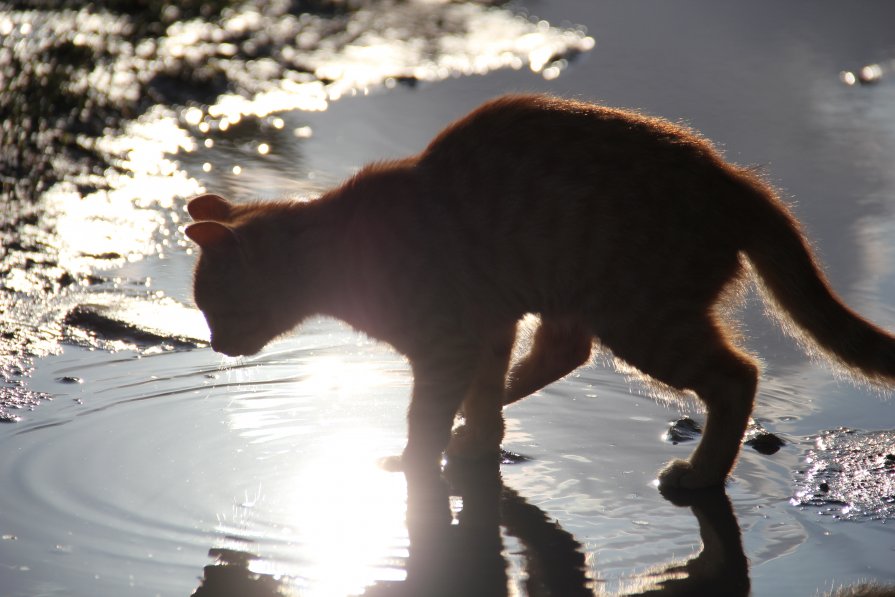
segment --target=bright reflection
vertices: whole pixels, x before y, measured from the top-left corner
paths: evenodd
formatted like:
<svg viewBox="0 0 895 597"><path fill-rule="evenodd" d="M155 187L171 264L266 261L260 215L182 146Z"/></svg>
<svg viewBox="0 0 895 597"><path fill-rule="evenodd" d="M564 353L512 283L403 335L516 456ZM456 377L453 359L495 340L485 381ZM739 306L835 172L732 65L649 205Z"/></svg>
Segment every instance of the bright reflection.
<svg viewBox="0 0 895 597"><path fill-rule="evenodd" d="M310 43L300 51L301 63L314 65L314 78L287 77L276 80L276 69L270 69L270 78L263 77L265 62L253 60L251 72L266 83L253 94L223 94L207 110L207 116L197 108L187 108L181 116L187 125L201 129L216 126L223 132L244 116L264 117L288 110L323 111L329 102L345 96L364 94L381 85L392 87L397 78L426 81L435 81L458 75L484 74L495 69L528 67L548 79L557 78L569 63L562 57L587 52L595 47L595 41L583 29L558 28L545 21L532 21L510 11L469 4L435 2L389 5L386 12L373 6L353 12L348 29L359 32L343 46L338 43ZM232 17L224 26L229 31L255 31L265 26L262 16L250 11ZM186 47L208 34L194 31L187 25L177 25L168 33L171 47ZM288 60L295 50L283 48L283 57ZM432 22L445 23L439 29L432 29ZM298 28L306 34L311 34L309 28ZM302 46L300 31L296 42Z"/></svg>
<svg viewBox="0 0 895 597"><path fill-rule="evenodd" d="M341 430L315 445L311 453L300 455L304 463L285 475L272 477L244 495L236 496L233 514L219 521L218 532L227 538L221 547L245 550L247 540L259 557L250 564L251 572L279 577L288 593L305 596L337 596L358 594L376 581L402 581L406 575L402 565L408 554L408 541L405 523L406 485L403 475L384 471L377 466L375 455L379 444L377 434L361 428Z"/></svg>
<svg viewBox="0 0 895 597"><path fill-rule="evenodd" d="M333 100L352 91L378 85L392 77L406 76L425 81L440 80L456 74L482 74L501 68L521 68L526 62L531 70L554 79L567 64L556 57L590 51L596 42L582 30L554 28L546 21L534 22L505 10L460 3L443 5L440 18L455 25L459 33L427 39L395 35L395 29L385 28L381 32L372 27L337 54L331 54L325 46L313 54L317 78L334 80L326 89ZM410 23L424 15L417 14L419 7L407 5L393 9L407 11L404 15L392 14L392 18ZM356 18L362 22L366 15L361 10Z"/></svg>
<svg viewBox="0 0 895 597"><path fill-rule="evenodd" d="M274 445L278 442L287 442L300 451L309 450L318 434L328 438L329 428L334 432L343 427L365 426L375 430L388 425L400 436L396 439L403 443L404 425L403 417L409 394L411 380L404 361L382 347L374 346L372 355L319 354L302 361L286 360L277 364L261 362L259 366L224 369L225 383L239 387L243 394L230 399L229 426L254 443ZM276 375L269 382L259 378L267 374Z"/></svg>
<svg viewBox="0 0 895 597"><path fill-rule="evenodd" d="M157 106L141 118L128 124L124 135L104 137L95 141L95 147L116 161L119 170L110 169L95 181L100 189L83 197L73 185L59 184L45 195L46 208L59 237L59 262L67 271L78 273L90 271L98 259L102 265L119 264L124 260L138 260L147 255L160 254L179 240L171 238L173 228L178 222L179 214L174 208L177 197L189 196L200 191L202 186L180 169L170 155L180 151L193 151L197 144L178 124L174 112Z"/></svg>
<svg viewBox="0 0 895 597"><path fill-rule="evenodd" d="M247 483L245 493L235 496L233 512L220 516L217 532L225 538L220 547L250 551L260 557L249 565L252 572L281 577L284 588L298 595L356 595L378 580L403 581L408 547L406 524L406 484L403 474L387 472L379 466L379 459L399 453L405 434L404 415L411 381L401 358L377 346L364 345L354 354L325 349L305 358L283 358L273 349L256 368L247 362L224 374L220 390L235 388L238 395L230 394L229 426L249 441L244 450L254 455L256 484Z"/></svg>
<svg viewBox="0 0 895 597"><path fill-rule="evenodd" d="M402 580L406 574L399 564L407 555L407 542L405 522L406 500L406 485L403 475L382 471L370 455L377 452L377 434L364 429L341 430L318 445L313 457L292 479L292 486L282 488L291 499L285 523L295 530L298 539L313 556L300 573L310 581L311 590L302 594L327 595L343 595L356 594L376 580Z"/></svg>
<svg viewBox="0 0 895 597"><path fill-rule="evenodd" d="M318 357L314 359L308 376L300 382L301 390L306 393L315 394L330 392L341 398L359 399L365 393L375 392L377 387L392 385L395 380L394 371L383 369L380 363L361 360L352 362L340 355Z"/></svg>

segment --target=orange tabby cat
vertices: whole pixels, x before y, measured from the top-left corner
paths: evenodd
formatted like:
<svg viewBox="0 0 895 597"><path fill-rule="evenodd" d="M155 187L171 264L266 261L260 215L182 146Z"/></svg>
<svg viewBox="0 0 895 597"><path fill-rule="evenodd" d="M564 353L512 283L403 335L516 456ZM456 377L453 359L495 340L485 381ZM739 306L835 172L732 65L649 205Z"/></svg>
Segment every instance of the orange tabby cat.
<svg viewBox="0 0 895 597"><path fill-rule="evenodd" d="M413 470L435 467L443 450L466 456L496 455L504 433L501 409L586 363L595 339L622 361L671 389L693 391L708 407L704 436L688 461L672 461L660 474L662 485L697 488L721 484L732 469L752 407L758 379L756 363L734 345L719 316L721 299L745 274L743 258L751 264L771 301L812 346L871 381L895 383L895 339L855 314L834 295L814 261L798 225L771 188L748 171L726 163L710 143L680 126L636 114L547 96L518 95L493 100L446 128L419 156L367 166L347 182L314 201L235 204L213 194L194 198L187 207L195 221L185 233L203 248L195 272L195 301L208 320L214 349L229 355L252 354L311 315L328 314L390 344L409 358L414 378L404 462ZM530 353L508 372L517 321L529 312L541 318ZM455 414L461 409L467 422L450 437Z"/></svg>

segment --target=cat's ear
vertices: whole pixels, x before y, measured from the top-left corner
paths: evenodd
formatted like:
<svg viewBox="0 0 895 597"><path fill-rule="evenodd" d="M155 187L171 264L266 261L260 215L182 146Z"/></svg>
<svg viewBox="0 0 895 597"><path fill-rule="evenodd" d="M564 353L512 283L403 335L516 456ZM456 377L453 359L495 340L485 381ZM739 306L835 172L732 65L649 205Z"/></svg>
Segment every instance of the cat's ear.
<svg viewBox="0 0 895 597"><path fill-rule="evenodd" d="M230 202L217 194L202 194L190 200L187 206L188 213L196 221L213 221L224 222L231 221L234 213L234 205Z"/></svg>
<svg viewBox="0 0 895 597"><path fill-rule="evenodd" d="M230 228L225 225L215 221L203 221L189 225L185 229L185 234L203 249L210 250L218 250L238 247L238 239L236 233Z"/></svg>

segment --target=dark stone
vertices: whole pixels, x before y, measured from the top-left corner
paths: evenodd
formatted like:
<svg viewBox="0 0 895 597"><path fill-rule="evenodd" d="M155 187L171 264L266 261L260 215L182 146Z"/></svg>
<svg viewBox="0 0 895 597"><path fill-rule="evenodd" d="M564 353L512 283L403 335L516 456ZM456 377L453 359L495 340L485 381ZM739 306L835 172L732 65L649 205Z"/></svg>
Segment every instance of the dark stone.
<svg viewBox="0 0 895 597"><path fill-rule="evenodd" d="M775 453L787 443L778 436L768 431L759 423L752 418L747 427L744 437L743 444L751 447L758 452L765 455L770 455Z"/></svg>
<svg viewBox="0 0 895 597"><path fill-rule="evenodd" d="M509 465L518 464L530 461L532 459L524 455L509 451L502 448L500 450L500 463L502 464Z"/></svg>
<svg viewBox="0 0 895 597"><path fill-rule="evenodd" d="M772 433L767 432L758 433L744 441L744 444L749 446L761 454L770 455L775 453L781 449L785 444L784 440Z"/></svg>
<svg viewBox="0 0 895 597"><path fill-rule="evenodd" d="M681 442L691 441L699 437L702 433L702 429L696 421L688 417L685 417L673 422L665 434L664 439L676 445Z"/></svg>
<svg viewBox="0 0 895 597"><path fill-rule="evenodd" d="M56 378L56 382L64 384L79 384L83 383L83 379L73 376L63 376L65 377Z"/></svg>

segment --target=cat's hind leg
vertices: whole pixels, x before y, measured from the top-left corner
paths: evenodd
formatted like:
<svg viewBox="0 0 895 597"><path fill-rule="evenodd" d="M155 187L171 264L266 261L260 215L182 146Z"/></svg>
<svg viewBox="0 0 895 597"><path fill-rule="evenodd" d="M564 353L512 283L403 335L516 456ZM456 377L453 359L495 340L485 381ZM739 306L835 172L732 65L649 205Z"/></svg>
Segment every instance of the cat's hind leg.
<svg viewBox="0 0 895 597"><path fill-rule="evenodd" d="M586 327L573 320L543 318L535 332L531 348L526 356L512 367L508 377L506 391L504 397L504 405L509 405L537 391L568 374L589 360L593 343L593 335Z"/></svg>
<svg viewBox="0 0 895 597"><path fill-rule="evenodd" d="M515 324L494 332L482 346L474 379L465 396L461 409L464 420L464 424L454 430L447 451L449 457L456 457L464 459L497 458L504 431L504 423L502 411L507 373L515 335Z"/></svg>
<svg viewBox="0 0 895 597"><path fill-rule="evenodd" d="M607 343L615 355L654 379L675 389L693 391L707 407L707 417L702 439L688 460L674 461L661 471L659 479L661 486L695 489L722 485L734 465L752 409L758 378L758 368L750 358L732 345L715 321L703 315L676 318L673 323L651 326L642 322L637 332L617 342Z"/></svg>

